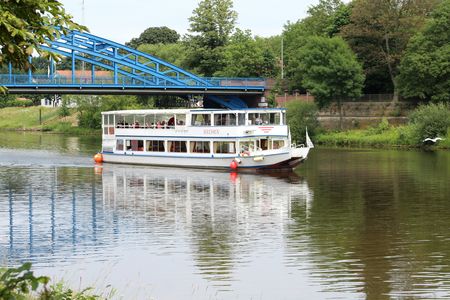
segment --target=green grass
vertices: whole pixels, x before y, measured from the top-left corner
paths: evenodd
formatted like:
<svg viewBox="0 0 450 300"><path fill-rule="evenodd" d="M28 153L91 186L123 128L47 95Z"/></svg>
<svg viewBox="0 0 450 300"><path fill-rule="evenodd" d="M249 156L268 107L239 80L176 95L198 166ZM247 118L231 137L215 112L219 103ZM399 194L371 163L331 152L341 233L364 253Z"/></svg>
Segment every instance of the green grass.
<svg viewBox="0 0 450 300"><path fill-rule="evenodd" d="M373 128L353 130L338 132L327 132L319 134L315 137L315 141L317 144L331 146L358 147L375 147L379 148L388 147L408 147L412 148L422 146L416 142L411 140L410 135L410 130L409 126L400 126L398 127L388 127L378 131L377 127ZM450 128L444 140L437 145L438 148L446 149L450 149Z"/></svg>
<svg viewBox="0 0 450 300"><path fill-rule="evenodd" d="M19 130L42 131L48 131L57 133L84 134L100 134L101 130L96 130L81 128L77 127L77 115L75 111L71 111L70 115L66 117L59 116L59 108L49 108L33 106L34 107L9 107L0 109L0 130ZM41 112L41 122L40 124L39 115Z"/></svg>
<svg viewBox="0 0 450 300"><path fill-rule="evenodd" d="M59 118L58 114L58 110L55 108L33 107L10 107L6 108L0 109L0 128L5 129L24 129L33 130L38 129L42 126L39 123L39 112L41 109L41 117L42 123L48 122L53 120Z"/></svg>

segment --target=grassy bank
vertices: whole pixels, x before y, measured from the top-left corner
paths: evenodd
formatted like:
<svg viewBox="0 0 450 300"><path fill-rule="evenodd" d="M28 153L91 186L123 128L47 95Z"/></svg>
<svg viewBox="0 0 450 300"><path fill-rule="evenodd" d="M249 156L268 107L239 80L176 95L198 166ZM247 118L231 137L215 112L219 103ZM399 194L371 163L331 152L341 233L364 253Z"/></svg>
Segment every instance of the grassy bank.
<svg viewBox="0 0 450 300"><path fill-rule="evenodd" d="M394 147L417 148L421 145L409 138L410 132L410 128L407 126L400 126L398 127L389 127L383 130L378 130L374 128L351 130L339 132L325 132L318 134L315 138L315 143L320 145L354 147L375 147L379 148ZM439 142L436 148L450 149L450 130L449 130L446 137L442 136L445 140Z"/></svg>
<svg viewBox="0 0 450 300"><path fill-rule="evenodd" d="M75 111L71 111L70 115L62 118L59 114L58 108L50 108L33 106L31 107L9 107L0 109L0 130L36 131L46 131L58 133L83 134L100 134L99 130L80 128L77 125L77 115Z"/></svg>

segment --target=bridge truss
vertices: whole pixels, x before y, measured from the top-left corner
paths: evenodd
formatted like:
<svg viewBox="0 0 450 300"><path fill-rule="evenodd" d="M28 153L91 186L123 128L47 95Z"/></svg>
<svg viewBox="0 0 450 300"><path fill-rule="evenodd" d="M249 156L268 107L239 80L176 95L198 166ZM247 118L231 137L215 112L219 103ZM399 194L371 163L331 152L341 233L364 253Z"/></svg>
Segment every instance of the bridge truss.
<svg viewBox="0 0 450 300"><path fill-rule="evenodd" d="M41 45L42 49L71 59L70 74L61 75L55 68L54 62L50 60L48 74L44 75L34 75L30 69L27 74L14 74L10 63L8 74L0 74L0 85L8 87L10 93L74 94L166 94L187 97L193 95L204 95L205 99L218 105L234 109L247 107L247 103L241 99L261 96L265 91L265 80L258 78L204 78L191 73L151 55L103 38L84 32L72 31L65 35L61 35L57 40L52 41L48 40L48 44ZM91 70L77 70L77 61L83 62ZM104 74L99 76L98 72Z"/></svg>

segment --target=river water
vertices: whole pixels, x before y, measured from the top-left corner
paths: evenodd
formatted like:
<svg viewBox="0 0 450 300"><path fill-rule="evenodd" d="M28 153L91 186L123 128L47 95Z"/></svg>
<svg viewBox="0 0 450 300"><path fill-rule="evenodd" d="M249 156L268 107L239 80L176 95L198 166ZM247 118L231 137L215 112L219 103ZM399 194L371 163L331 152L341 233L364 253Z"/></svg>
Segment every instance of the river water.
<svg viewBox="0 0 450 300"><path fill-rule="evenodd" d="M54 281L63 280L67 285L77 289L92 286L105 295L112 291L113 298L121 299L411 299L450 298L450 151L433 152L392 150L314 149L306 163L290 174L232 174L223 172L116 165L93 166L92 156L100 146L100 139L85 137L68 137L59 135L3 132L0 136L0 264L13 266L30 260L37 274L50 275Z"/></svg>

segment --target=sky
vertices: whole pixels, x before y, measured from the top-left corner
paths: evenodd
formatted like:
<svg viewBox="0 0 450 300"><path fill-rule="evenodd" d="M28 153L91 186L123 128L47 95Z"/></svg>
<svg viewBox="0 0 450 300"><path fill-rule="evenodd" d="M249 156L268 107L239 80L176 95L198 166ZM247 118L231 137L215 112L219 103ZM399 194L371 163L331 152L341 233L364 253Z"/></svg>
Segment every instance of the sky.
<svg viewBox="0 0 450 300"><path fill-rule="evenodd" d="M197 7L200 0L109 0L61 0L67 12L73 16L76 22L86 25L92 34L118 42L124 43L139 35L147 28L165 26L175 30L182 35L188 32L189 24L188 18L192 15L192 11ZM309 6L317 4L320 0L234 0L234 8L238 14L237 27L244 30L249 29L253 34L265 37L280 34L284 25L289 21L294 22L306 16L307 10ZM84 1L84 23L82 9Z"/></svg>

